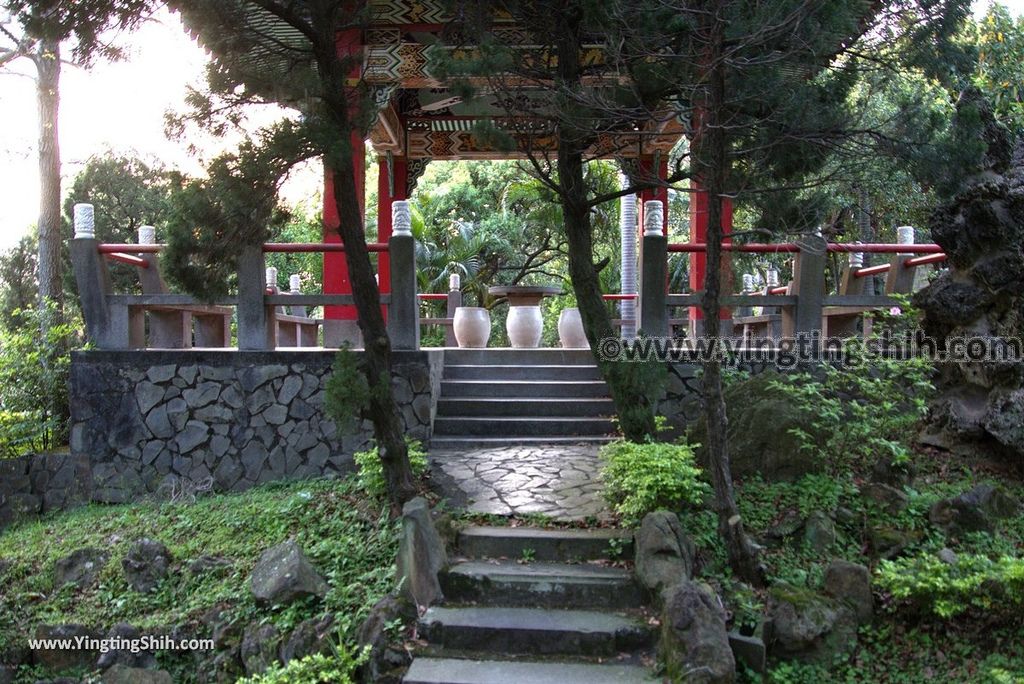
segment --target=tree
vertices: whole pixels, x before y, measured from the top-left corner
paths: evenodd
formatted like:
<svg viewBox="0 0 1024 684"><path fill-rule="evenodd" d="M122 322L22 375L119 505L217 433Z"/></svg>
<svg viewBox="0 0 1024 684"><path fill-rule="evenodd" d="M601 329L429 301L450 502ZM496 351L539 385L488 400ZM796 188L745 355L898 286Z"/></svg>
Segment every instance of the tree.
<svg viewBox="0 0 1024 684"><path fill-rule="evenodd" d="M358 320L364 341L363 368L370 391L367 417L372 421L390 499L396 508L415 494L401 419L391 388L391 347L381 309L380 295L369 255L353 165L353 139L364 139L374 114L366 84L353 87L348 81L354 67L361 63L361 55L339 54L338 35L365 27L367 8L338 0L279 1L275 0L173 0L170 5L182 11L186 21L214 56L210 82L226 102L244 100L277 101L287 105L303 102L304 118L275 129L275 134L250 150L255 154L241 157L243 163L259 158L266 167L249 168L238 159L226 160L222 167L246 174L247 179L259 179L262 195L270 192L288 167L315 154L321 156L333 182L334 195ZM205 220L197 224L211 231L205 244L236 251L239 243L256 244L266 238L266 223L234 221L236 242L226 245L216 220ZM187 199L208 219L242 216L244 206L221 197L219 201L204 200L201 183L192 186ZM183 246L178 254L186 270L206 282L207 276L187 259L210 256ZM231 172L224 179L246 196L244 182L230 183ZM271 214L264 202L256 219L269 219ZM179 226L179 244L186 245L190 239Z"/></svg>
<svg viewBox="0 0 1024 684"><path fill-rule="evenodd" d="M35 234L30 234L22 237L18 244L0 255L0 325L6 332L12 332L22 327L25 323L24 312L32 308L37 303L38 291L36 283L36 259L37 247Z"/></svg>
<svg viewBox="0 0 1024 684"><path fill-rule="evenodd" d="M116 60L120 55L119 50L109 42L107 32L132 29L145 18L154 4L154 0L3 0L0 11L0 68L19 60L28 60L34 66L38 108L38 152L40 183L40 208L37 222L39 297L57 302L59 315L63 289L61 270L61 166L59 140L59 92L61 71L64 64L87 67L99 58Z"/></svg>

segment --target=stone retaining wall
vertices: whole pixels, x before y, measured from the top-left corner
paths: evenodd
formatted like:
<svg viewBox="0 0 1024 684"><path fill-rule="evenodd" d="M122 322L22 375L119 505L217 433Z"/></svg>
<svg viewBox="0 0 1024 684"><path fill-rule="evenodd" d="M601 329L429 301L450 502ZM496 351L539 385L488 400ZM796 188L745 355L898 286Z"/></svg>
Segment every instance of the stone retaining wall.
<svg viewBox="0 0 1024 684"><path fill-rule="evenodd" d="M354 453L367 447L372 433L367 421L350 434L342 434L323 410L325 384L335 353L318 351L254 352L185 350L156 352L90 351L73 354L71 373L71 456L86 459L92 471L88 480L91 500L116 504L164 489L170 494L200 490L239 491L273 480L305 478L352 471ZM416 439L429 439L443 365L441 352L394 352L396 378L394 387L407 433Z"/></svg>
<svg viewBox="0 0 1024 684"><path fill-rule="evenodd" d="M27 455L10 459L0 459L0 529L15 521L53 510L61 510L88 500L87 482L90 470L88 460L65 453L47 453L38 455Z"/></svg>

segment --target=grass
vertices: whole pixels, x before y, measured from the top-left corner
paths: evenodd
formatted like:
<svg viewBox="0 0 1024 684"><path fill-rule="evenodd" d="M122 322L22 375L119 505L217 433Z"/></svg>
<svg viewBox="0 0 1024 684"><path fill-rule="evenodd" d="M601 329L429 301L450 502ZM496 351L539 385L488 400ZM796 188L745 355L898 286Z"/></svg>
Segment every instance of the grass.
<svg viewBox="0 0 1024 684"><path fill-rule="evenodd" d="M339 639L349 642L371 606L394 586L394 560L397 549L397 523L389 521L387 508L370 503L351 478L268 485L242 494L207 496L192 504L147 503L115 506L93 505L14 526L0 534L0 584L4 595L0 607L0 653L22 647L39 624L79 623L106 629L122 621L144 629L191 623L199 636L208 636L208 629L199 626L199 618L213 607L223 607L241 626L253 621L272 622L284 633L306 618L335 613ZM293 536L330 586L326 599L258 609L248 587L248 578L261 552ZM169 578L150 594L138 594L129 589L120 564L130 544L142 536L157 539L168 547L175 563ZM82 591L54 585L55 561L82 547L107 548L112 556L93 587ZM185 562L203 555L221 556L232 563L227 569L193 577L184 567Z"/></svg>

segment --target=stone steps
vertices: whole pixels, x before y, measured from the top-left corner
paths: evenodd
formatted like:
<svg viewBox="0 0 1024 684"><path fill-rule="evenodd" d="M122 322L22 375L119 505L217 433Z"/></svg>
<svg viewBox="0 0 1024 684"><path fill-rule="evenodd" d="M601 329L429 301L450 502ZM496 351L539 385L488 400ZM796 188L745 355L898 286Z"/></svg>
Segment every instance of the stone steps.
<svg viewBox="0 0 1024 684"><path fill-rule="evenodd" d="M577 663L537 662L512 662L496 660L473 660L442 658L416 658L404 679L405 684L565 684L575 682L585 682L589 684L638 684L658 681L645 669L637 666Z"/></svg>
<svg viewBox="0 0 1024 684"><path fill-rule="evenodd" d="M654 641L651 627L640 619L620 614L595 611L508 607L434 607L428 609L419 622L421 634L432 643L447 648L472 651L488 651L508 654L613 656L619 653L647 647Z"/></svg>
<svg viewBox="0 0 1024 684"><path fill-rule="evenodd" d="M610 546L613 540L618 540L624 557L632 557L632 534L618 529L595 529L591 530L559 529L552 530L522 527L502 527L472 526L461 530L458 540L459 551L463 556L479 558L522 558L525 549L531 551L534 560L540 562L560 562L611 559Z"/></svg>
<svg viewBox="0 0 1024 684"><path fill-rule="evenodd" d="M521 380L513 379L480 379L468 380L441 380L441 399L471 397L508 398L559 398L569 400L582 397L593 398L609 398L607 385L602 380L580 380L542 379Z"/></svg>
<svg viewBox="0 0 1024 684"><path fill-rule="evenodd" d="M525 380L554 378L564 380L603 380L596 365L564 364L514 365L490 364L446 364L443 379L452 380L492 379Z"/></svg>
<svg viewBox="0 0 1024 684"><path fill-rule="evenodd" d="M514 446L569 446L603 444L612 441L617 438L612 435L598 436L538 437L506 436L489 437L469 436L440 436L431 439L430 445L433 452L454 451L469 449L481 449L502 448Z"/></svg>
<svg viewBox="0 0 1024 684"><path fill-rule="evenodd" d="M602 565L564 562L570 560L606 560L612 554L612 543L629 553L631 534L620 530L575 530L473 526L460 531L457 553L470 557L456 562L441 578L446 604L429 608L420 620L419 630L428 643L419 650L404 680L405 684L623 684L660 681L638 664L649 657L655 634L643 615L641 596L630 570ZM531 562L509 560L526 552Z"/></svg>
<svg viewBox="0 0 1024 684"><path fill-rule="evenodd" d="M615 426L611 419L598 417L560 416L445 416L437 415L434 424L434 434L442 437L449 436L492 436L496 434L507 437L530 437L549 436L553 437L576 436L607 436L614 432Z"/></svg>
<svg viewBox="0 0 1024 684"><path fill-rule="evenodd" d="M455 365L575 365L595 365L594 355L588 349L571 349L549 348L524 349L502 348L474 349L462 348L445 350L445 363Z"/></svg>
<svg viewBox="0 0 1024 684"><path fill-rule="evenodd" d="M456 564L442 577L442 588L447 598L458 603L469 602L487 606L533 606L549 608L604 608L616 610L634 608L642 602L642 596L631 572L618 568L585 564L571 564L546 562L526 563L510 561L469 561Z"/></svg>
<svg viewBox="0 0 1024 684"><path fill-rule="evenodd" d="M512 398L502 397L446 398L442 397L438 404L438 414L444 416L485 417L538 417L547 416L576 417L597 417L610 416L615 413L614 404L611 399L603 397L576 397L569 399L553 397L549 398Z"/></svg>

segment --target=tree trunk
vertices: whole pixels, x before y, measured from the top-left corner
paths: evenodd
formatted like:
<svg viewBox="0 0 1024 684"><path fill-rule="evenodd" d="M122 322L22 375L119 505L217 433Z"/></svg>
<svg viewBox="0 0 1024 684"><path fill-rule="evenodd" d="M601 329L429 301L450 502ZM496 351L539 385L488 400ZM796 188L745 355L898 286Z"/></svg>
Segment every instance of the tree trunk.
<svg viewBox="0 0 1024 684"><path fill-rule="evenodd" d="M721 285L722 204L731 160L728 155L726 135L722 122L722 110L725 100L725 84L722 50L724 39L724 27L720 18L713 15L709 17L709 62L707 92L701 119L702 125L701 138L695 146L708 198L708 217L705 288L702 304L705 337L709 340L708 348L716 349L720 333L719 320ZM743 581L759 586L764 584L764 571L758 559L758 549L746 534L735 500L727 443L727 418L722 386L721 363L711 358L703 364L702 386L707 427L707 453L711 479L715 493L719 533L725 543L731 567Z"/></svg>
<svg viewBox="0 0 1024 684"><path fill-rule="evenodd" d="M602 339L617 337L602 297L598 271L593 261L593 239L588 190L585 179L583 161L585 142L592 133L576 127L568 119L573 112L562 112L558 140L557 168L563 217L568 242L569 272L585 332L600 369L609 387L619 420L619 426L627 439L639 442L655 436L654 392L660 392L660 383L651 381L651 374L642 372L640 364L604 360L601 355L600 343ZM559 14L561 26L556 28L558 60L558 87L573 90L581 88L582 83L579 59L581 44L579 20L580 12L573 12L571 6ZM657 370L663 370L656 360Z"/></svg>
<svg viewBox="0 0 1024 684"><path fill-rule="evenodd" d="M38 221L38 266L39 295L42 301L51 300L57 305L57 313L61 311L63 302L60 254L61 250L61 170L58 135L60 62L59 42L49 39L42 39L37 52L33 57L38 71L37 91L39 136L38 155L40 186L40 203Z"/></svg>
<svg viewBox="0 0 1024 684"><path fill-rule="evenodd" d="M333 23L317 47L317 61L324 89L323 105L330 137L320 141L325 150L324 163L332 172L336 208L340 219L339 232L342 241L352 287L353 300L364 341L364 369L371 392L369 414L382 463L390 501L396 509L416 495L400 413L394 398L391 383L391 345L381 307L380 294L366 244L366 237L358 197L362 189L356 187L352 161L353 150L349 133L355 125L350 108L345 80L345 67L335 50Z"/></svg>

